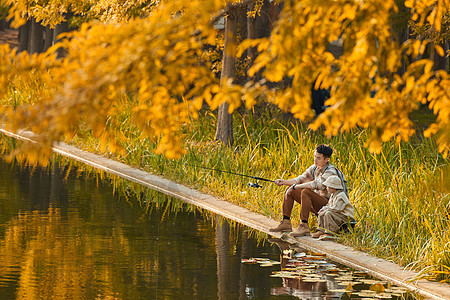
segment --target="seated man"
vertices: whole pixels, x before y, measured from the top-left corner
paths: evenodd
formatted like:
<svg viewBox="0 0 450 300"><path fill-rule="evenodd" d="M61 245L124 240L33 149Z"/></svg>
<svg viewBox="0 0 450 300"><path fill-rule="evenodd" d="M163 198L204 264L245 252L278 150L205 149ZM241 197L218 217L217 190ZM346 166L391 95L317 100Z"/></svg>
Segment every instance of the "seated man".
<svg viewBox="0 0 450 300"><path fill-rule="evenodd" d="M333 175L337 175L337 171L335 167L330 164L329 160L333 152L332 148L326 145L321 144L316 147L314 154L314 164L307 169L304 173L296 178L288 180L280 179L275 180L274 183L280 186L284 185L289 186L284 194L282 210L283 215L283 219L277 227L269 229L273 232L279 232L292 231L292 227L290 218L295 201L301 204L300 216L301 222L297 230L290 234L295 237L300 236L309 235L310 233L308 222L310 212L317 214L320 209L327 204L330 196L323 184L327 178Z"/></svg>
<svg viewBox="0 0 450 300"><path fill-rule="evenodd" d="M317 232L310 235L314 238L324 239L328 236L332 236L340 230L340 226L354 219L354 208L350 202L346 193L344 192L341 180L338 176L331 176L322 184L327 187L327 191L331 194L331 196L327 204L320 209L318 213L318 221Z"/></svg>

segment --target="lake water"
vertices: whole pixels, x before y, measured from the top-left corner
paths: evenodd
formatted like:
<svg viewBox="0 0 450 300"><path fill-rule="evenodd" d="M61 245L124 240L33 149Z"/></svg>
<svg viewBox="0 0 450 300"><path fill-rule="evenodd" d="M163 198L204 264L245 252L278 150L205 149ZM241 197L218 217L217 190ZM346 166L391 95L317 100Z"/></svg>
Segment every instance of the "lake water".
<svg viewBox="0 0 450 300"><path fill-rule="evenodd" d="M0 159L0 300L19 299L266 299L336 299L364 298L343 291L358 273L335 265L321 257L295 249L279 240L257 240L247 229L240 226L232 226L212 215L199 212L190 206L157 194L140 201L131 193L118 192L110 181L86 175L75 167L53 165L47 168L29 167L18 164L8 164ZM359 282L360 289L373 294L377 283ZM287 270L300 268L307 273L301 281L297 275L287 274ZM398 290L394 298L412 297L403 291Z"/></svg>

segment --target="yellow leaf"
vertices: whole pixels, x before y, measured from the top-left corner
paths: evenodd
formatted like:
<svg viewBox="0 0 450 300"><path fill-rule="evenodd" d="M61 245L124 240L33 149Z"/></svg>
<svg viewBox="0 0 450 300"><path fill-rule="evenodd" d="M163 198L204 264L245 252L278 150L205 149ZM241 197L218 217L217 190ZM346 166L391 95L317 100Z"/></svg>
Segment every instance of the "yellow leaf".
<svg viewBox="0 0 450 300"><path fill-rule="evenodd" d="M409 92L411 91L414 86L415 78L413 76L409 76L408 78L407 76L406 85L406 91Z"/></svg>
<svg viewBox="0 0 450 300"><path fill-rule="evenodd" d="M351 283L348 283L347 287L345 289L347 292L352 291L353 291L353 287Z"/></svg>
<svg viewBox="0 0 450 300"><path fill-rule="evenodd" d="M377 292L384 292L385 290L385 289L384 285L380 283L375 283L377 284L372 284L369 289L369 290Z"/></svg>
<svg viewBox="0 0 450 300"><path fill-rule="evenodd" d="M442 47L438 45L435 45L435 49L439 56L444 57L445 55L445 53Z"/></svg>

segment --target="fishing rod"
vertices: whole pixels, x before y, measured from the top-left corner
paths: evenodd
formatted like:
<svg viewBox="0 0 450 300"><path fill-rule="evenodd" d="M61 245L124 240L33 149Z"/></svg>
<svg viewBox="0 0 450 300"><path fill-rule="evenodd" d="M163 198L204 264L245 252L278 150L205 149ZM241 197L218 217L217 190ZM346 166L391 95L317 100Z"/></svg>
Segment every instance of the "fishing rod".
<svg viewBox="0 0 450 300"><path fill-rule="evenodd" d="M213 171L215 171L223 173L227 173L233 175L251 178L257 180L259 180L269 182L275 182L272 180L260 177L249 175L237 173L229 171L222 170L214 168L211 168L203 166L186 163L184 164L187 165L195 167L200 168L201 168ZM262 186L257 183L250 182L247 184L251 187L257 188L261 188L264 186Z"/></svg>

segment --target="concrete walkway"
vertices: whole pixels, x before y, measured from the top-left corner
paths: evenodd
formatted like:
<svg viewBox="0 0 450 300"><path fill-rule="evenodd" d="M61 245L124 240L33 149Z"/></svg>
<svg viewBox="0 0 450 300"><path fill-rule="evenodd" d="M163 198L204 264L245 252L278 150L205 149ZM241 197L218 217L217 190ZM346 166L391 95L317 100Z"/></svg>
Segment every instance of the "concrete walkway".
<svg viewBox="0 0 450 300"><path fill-rule="evenodd" d="M273 236L281 238L281 234L269 233L269 228L276 226L279 222L225 201L197 191L157 176L115 161L90 153L83 151L63 143L59 143L53 148L54 152L137 183L194 205ZM302 248L316 252L324 253L329 258L335 261L359 270L364 271L373 276L390 282L396 285L404 287L423 296L428 299L450 299L450 285L422 280L410 281L417 277L417 273L405 269L391 262L371 256L365 253L331 241L320 241L307 236L296 239L288 238L288 242L295 244ZM16 134L0 129L3 134L22 140L33 141L33 134L29 132L23 132Z"/></svg>

